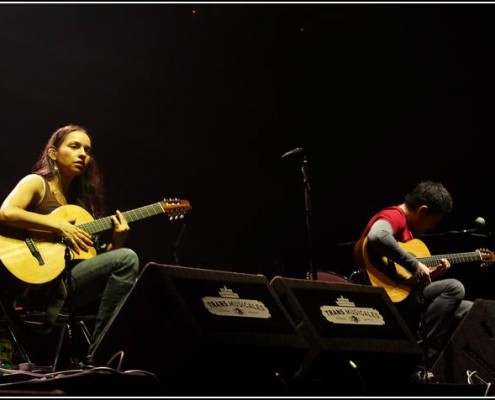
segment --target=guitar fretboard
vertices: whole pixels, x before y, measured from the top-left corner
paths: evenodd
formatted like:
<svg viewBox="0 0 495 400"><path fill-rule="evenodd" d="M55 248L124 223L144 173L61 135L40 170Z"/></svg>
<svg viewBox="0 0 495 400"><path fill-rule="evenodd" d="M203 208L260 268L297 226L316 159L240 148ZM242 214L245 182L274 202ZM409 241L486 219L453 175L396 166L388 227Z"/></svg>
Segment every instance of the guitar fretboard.
<svg viewBox="0 0 495 400"><path fill-rule="evenodd" d="M419 260L428 266L433 266L437 265L441 263L441 259L447 259L451 264L455 264L471 262L477 262L482 260L480 253L477 251L473 251L475 252L470 252L451 254L437 255L425 257L420 257Z"/></svg>
<svg viewBox="0 0 495 400"><path fill-rule="evenodd" d="M165 212L165 210L162 206L160 202L145 206L144 206L131 210L126 211L122 213L128 223L134 222L142 219L160 214ZM91 234L99 233L113 228L113 223L111 219L112 215L95 220L77 225L87 232Z"/></svg>

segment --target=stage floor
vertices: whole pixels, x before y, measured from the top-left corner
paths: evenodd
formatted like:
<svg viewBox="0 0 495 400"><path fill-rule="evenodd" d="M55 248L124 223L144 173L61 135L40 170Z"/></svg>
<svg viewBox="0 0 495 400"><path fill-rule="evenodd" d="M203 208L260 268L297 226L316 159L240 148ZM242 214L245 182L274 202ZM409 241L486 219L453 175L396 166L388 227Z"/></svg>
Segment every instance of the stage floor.
<svg viewBox="0 0 495 400"><path fill-rule="evenodd" d="M154 374L148 371L119 371L105 367L95 367L87 369L77 369L45 374L14 370L0 376L0 396L82 396L99 397L103 396L132 397L214 397L218 396L235 397L247 396L252 397L305 397L312 396L333 397L386 396L403 397L408 396L424 397L441 396L478 397L494 395L489 386L477 384L418 384L398 385L394 382L377 385L347 381L315 380L284 381L278 377L271 379L266 377L242 375L233 380L232 376L214 379L191 375L171 380Z"/></svg>

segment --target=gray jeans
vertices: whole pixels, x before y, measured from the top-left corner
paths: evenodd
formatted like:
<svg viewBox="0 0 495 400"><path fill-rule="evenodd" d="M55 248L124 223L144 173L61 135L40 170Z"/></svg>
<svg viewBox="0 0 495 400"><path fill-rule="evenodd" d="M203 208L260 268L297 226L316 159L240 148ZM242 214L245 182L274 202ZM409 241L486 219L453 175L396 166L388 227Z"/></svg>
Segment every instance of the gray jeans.
<svg viewBox="0 0 495 400"><path fill-rule="evenodd" d="M468 313L474 303L468 300L464 300L465 292L463 284L458 280L449 278L432 282L423 288L422 292L423 302L423 309L418 333L420 337L424 342L425 348L426 366L430 368L450 338L455 329L463 317Z"/></svg>
<svg viewBox="0 0 495 400"><path fill-rule="evenodd" d="M136 253L128 248L122 248L99 254L92 258L80 261L71 269L72 295L72 303L75 308L87 306L99 300L99 304L93 334L93 342L89 350L90 354L93 346L119 306L124 300L136 281L139 270L139 259Z"/></svg>

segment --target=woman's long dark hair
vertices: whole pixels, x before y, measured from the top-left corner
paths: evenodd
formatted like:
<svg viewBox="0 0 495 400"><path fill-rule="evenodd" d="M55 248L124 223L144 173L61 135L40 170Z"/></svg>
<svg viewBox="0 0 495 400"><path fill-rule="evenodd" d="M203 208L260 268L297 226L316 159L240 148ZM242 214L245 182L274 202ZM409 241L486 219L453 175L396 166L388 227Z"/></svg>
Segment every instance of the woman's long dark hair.
<svg viewBox="0 0 495 400"><path fill-rule="evenodd" d="M84 172L73 180L70 187L67 199L69 203L78 205L86 209L96 218L103 216L105 209L105 201L103 187L103 179L96 162L92 155ZM38 161L35 164L32 172L41 176L49 178L55 177L58 173L48 153L50 148L54 148L58 149L68 134L74 131L83 131L91 138L88 132L84 127L73 124L56 129L47 142Z"/></svg>

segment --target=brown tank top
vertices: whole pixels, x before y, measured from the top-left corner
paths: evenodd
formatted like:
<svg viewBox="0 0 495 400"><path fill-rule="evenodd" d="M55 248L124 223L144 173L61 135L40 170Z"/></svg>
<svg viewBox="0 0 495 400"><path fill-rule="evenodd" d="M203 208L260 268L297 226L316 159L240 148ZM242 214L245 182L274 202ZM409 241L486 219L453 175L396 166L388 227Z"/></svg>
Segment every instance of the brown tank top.
<svg viewBox="0 0 495 400"><path fill-rule="evenodd" d="M62 205L62 204L58 202L54 195L51 191L48 182L45 177L42 176L44 183L45 189L45 193L43 198L40 203L33 207L28 210L34 212L41 214L48 214L50 213Z"/></svg>

